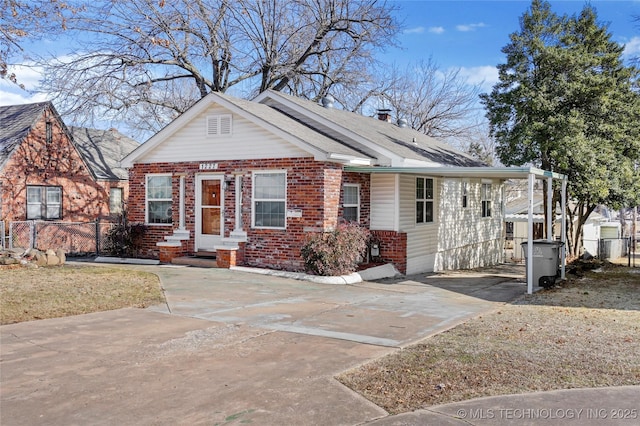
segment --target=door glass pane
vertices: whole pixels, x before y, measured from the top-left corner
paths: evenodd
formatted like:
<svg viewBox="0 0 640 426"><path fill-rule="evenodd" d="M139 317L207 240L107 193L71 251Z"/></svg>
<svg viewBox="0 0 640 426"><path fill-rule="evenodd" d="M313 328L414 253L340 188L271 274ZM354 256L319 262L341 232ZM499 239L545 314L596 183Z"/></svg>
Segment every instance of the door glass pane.
<svg viewBox="0 0 640 426"><path fill-rule="evenodd" d="M202 208L202 222L201 224L202 234L211 235L221 235L221 220L220 215L222 209L213 207L214 208Z"/></svg>
<svg viewBox="0 0 640 426"><path fill-rule="evenodd" d="M221 206L221 201L220 199L221 195L221 180L202 180L202 206Z"/></svg>

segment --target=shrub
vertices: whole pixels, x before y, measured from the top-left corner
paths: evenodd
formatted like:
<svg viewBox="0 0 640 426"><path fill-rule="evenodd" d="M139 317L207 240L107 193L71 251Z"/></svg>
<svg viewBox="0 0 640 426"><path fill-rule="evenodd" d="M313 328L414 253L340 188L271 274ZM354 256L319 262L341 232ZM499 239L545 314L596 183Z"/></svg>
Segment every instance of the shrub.
<svg viewBox="0 0 640 426"><path fill-rule="evenodd" d="M316 234L308 239L302 248L301 252L307 272L316 275L331 276L348 274L355 271L359 261L365 253L370 234L368 230L354 223L340 224L334 231Z"/></svg>
<svg viewBox="0 0 640 426"><path fill-rule="evenodd" d="M142 243L142 238L147 229L146 225L138 223L130 223L127 219L126 211L119 218L117 223L109 229L106 235L103 249L108 255L123 257L134 257L137 255Z"/></svg>

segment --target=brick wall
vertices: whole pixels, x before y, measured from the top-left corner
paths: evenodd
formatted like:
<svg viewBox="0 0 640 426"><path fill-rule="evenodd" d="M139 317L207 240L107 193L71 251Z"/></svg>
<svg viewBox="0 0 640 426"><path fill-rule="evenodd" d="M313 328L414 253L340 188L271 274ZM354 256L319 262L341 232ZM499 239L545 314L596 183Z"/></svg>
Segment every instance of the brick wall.
<svg viewBox="0 0 640 426"><path fill-rule="evenodd" d="M243 197L242 210L243 230L247 233L248 239L241 257L236 260L247 265L297 271L304 269L299 251L309 233L332 229L338 222L341 211L342 183L361 183L361 196L363 207L361 211L361 223L369 224L369 176L355 173L344 173L339 164L318 162L310 158L292 158L232 161L218 161L218 169L206 171L212 174L223 175L231 183L225 192L224 209L224 235L228 236L235 227L235 184L231 177L242 174ZM195 185L197 173L202 173L197 162L137 164L130 170L129 209L129 219L133 222L145 222L145 175L152 173L171 173L173 193L172 225L150 225L143 244L143 256L158 258L156 243L173 233L179 222L179 189L180 175L185 176L185 199L186 227L191 233L191 239L186 242L187 251L192 254L195 250L194 240L195 226ZM287 210L300 211L302 217L287 217L285 230L251 228L252 198L252 170L287 170Z"/></svg>
<svg viewBox="0 0 640 426"><path fill-rule="evenodd" d="M111 185L126 186L127 182L97 182L83 161L80 155L71 142L57 116L49 110L45 110L41 119L33 126L31 131L22 144L17 148L0 173L0 193L2 208L2 219L6 221L20 221L27 220L26 207L26 189L28 185L51 186L62 186L62 216L60 220L67 222L88 222L109 214L109 189ZM52 122L52 139L49 144L46 140L46 121Z"/></svg>
<svg viewBox="0 0 640 426"><path fill-rule="evenodd" d="M401 274L406 274L407 264L407 234L393 231L388 231L372 230L370 233L380 241L380 259L385 262L389 262L393 263Z"/></svg>

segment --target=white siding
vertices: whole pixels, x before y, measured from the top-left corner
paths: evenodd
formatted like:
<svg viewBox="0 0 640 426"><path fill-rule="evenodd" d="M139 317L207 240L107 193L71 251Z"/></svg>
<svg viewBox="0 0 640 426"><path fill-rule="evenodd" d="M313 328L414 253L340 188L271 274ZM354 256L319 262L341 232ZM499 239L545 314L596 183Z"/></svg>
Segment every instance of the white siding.
<svg viewBox="0 0 640 426"><path fill-rule="evenodd" d="M465 180L468 184L468 193L467 208L462 208L462 179L448 179L434 178L434 222L430 224L415 224L415 180L418 175L402 175L400 179L400 232L407 232L407 274L454 269L463 269L479 267L499 263L503 257L503 245L502 224L503 216L502 185L498 180L492 181L492 217L481 218L480 179Z"/></svg>
<svg viewBox="0 0 640 426"><path fill-rule="evenodd" d="M392 174L371 174L370 200L371 210L370 229L375 230L399 231L398 218L398 186L399 176Z"/></svg>
<svg viewBox="0 0 640 426"><path fill-rule="evenodd" d="M498 263L502 260L503 242L502 228L503 224L503 214L502 184L497 180L492 181L492 217L481 217L481 196L480 192L482 180L468 180L468 203L467 208L462 208L462 179L444 179L440 185L441 199L438 219L439 223L438 254L435 264L435 270L464 269L480 267Z"/></svg>
<svg viewBox="0 0 640 426"><path fill-rule="evenodd" d="M207 116L219 114L229 114L229 111L217 105L214 105L204 111L150 152L138 161L147 163L156 162L167 162L258 159L271 158L308 157L308 153L289 143L245 119L235 114L232 115L232 134L223 136L207 136Z"/></svg>
<svg viewBox="0 0 640 426"><path fill-rule="evenodd" d="M438 235L439 205L439 193L438 188L439 184L439 180L434 177L434 222L430 223L426 223L416 224L416 179L417 175L402 175L400 189L400 217L401 231L407 233L407 274L413 274L421 272L429 272L434 271L434 262L436 258Z"/></svg>

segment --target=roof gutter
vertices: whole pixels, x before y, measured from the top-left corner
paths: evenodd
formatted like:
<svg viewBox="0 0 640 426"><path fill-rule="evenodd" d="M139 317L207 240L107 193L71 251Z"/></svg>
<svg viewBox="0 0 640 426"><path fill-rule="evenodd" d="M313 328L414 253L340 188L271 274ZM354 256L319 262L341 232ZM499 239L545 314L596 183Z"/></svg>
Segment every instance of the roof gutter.
<svg viewBox="0 0 640 426"><path fill-rule="evenodd" d="M524 179L533 174L536 178L549 178L567 180L566 175L561 174L532 167L363 167L345 166L346 171L365 173L410 174L423 174L444 177L480 177L491 178L514 179Z"/></svg>

